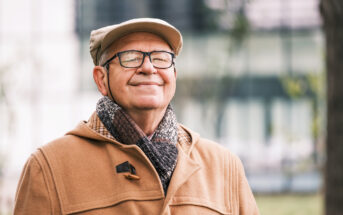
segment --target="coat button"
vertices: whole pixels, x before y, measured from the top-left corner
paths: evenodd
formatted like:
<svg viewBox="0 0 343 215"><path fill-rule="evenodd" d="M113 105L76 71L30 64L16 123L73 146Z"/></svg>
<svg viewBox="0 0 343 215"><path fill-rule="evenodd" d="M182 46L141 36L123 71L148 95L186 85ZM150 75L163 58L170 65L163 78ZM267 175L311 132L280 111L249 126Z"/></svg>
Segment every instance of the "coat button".
<svg viewBox="0 0 343 215"><path fill-rule="evenodd" d="M140 180L140 177L136 175L132 174L125 174L125 177L130 180Z"/></svg>

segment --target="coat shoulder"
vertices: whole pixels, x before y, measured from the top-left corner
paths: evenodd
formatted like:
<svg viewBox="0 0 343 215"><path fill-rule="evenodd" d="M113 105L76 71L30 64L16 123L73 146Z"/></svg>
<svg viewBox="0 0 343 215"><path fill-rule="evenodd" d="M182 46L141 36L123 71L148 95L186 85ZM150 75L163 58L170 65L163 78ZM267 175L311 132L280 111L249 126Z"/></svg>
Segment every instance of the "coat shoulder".
<svg viewBox="0 0 343 215"><path fill-rule="evenodd" d="M46 144L39 148L39 152L40 150L45 156L52 157L57 158L55 159L63 158L63 160L68 160L68 158L72 158L78 156L83 156L88 153L92 151L98 151L95 149L98 149L106 143L103 142L81 137L73 135L65 135Z"/></svg>
<svg viewBox="0 0 343 215"><path fill-rule="evenodd" d="M199 154L203 156L218 157L222 158L227 157L233 162L237 162L239 163L241 162L238 156L237 156L227 148L214 141L202 137L197 133L195 132L181 124L180 123L180 127L188 134L189 134L191 140L191 144L190 148L191 154Z"/></svg>
<svg viewBox="0 0 343 215"><path fill-rule="evenodd" d="M40 148L43 149L51 148L56 149L62 149L69 150L75 147L79 147L82 143L84 146L84 143L89 142L89 139L69 134L66 135L61 137L60 137L47 143Z"/></svg>
<svg viewBox="0 0 343 215"><path fill-rule="evenodd" d="M196 151L197 151L204 156L213 158L218 159L216 158L221 158L225 160L228 160L228 162L233 163L241 168L241 161L239 157L229 149L218 143L204 138L199 138L197 142L194 147L195 147Z"/></svg>

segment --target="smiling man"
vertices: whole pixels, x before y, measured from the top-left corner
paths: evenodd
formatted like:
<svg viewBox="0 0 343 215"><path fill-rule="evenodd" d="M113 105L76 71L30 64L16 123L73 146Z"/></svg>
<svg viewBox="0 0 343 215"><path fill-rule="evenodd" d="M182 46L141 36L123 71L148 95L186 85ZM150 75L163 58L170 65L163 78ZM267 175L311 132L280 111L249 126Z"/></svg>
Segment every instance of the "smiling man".
<svg viewBox="0 0 343 215"><path fill-rule="evenodd" d="M90 41L90 52L94 62L93 77L99 91L103 96L96 105L96 110L87 122L81 122L76 128L60 138L38 149L27 161L18 185L14 214L146 214L161 214L165 215L178 214L242 214L251 215L258 214L257 206L245 176L241 161L228 150L217 144L203 138L178 123L170 103L175 93L177 72L175 66L175 58L182 49L182 36L176 28L163 20L147 18L140 18L92 31Z"/></svg>

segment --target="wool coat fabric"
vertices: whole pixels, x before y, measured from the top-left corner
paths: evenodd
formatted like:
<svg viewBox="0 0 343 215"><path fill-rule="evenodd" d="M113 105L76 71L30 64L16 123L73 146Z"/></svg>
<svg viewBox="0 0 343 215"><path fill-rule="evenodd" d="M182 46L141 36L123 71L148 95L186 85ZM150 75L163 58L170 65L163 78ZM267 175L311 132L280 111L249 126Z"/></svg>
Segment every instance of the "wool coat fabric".
<svg viewBox="0 0 343 215"><path fill-rule="evenodd" d="M255 200L247 181L241 161L227 149L211 141L202 138L197 134L182 126L178 128L191 136L191 144L177 144L179 152L176 166L169 185L167 194L165 197L158 174L147 157L137 145L125 145L98 133L87 126L86 122L81 122L76 128L60 138L38 149L28 160L21 175L16 194L14 214L45 215L70 214L95 215L99 214L104 215L122 214L127 215L187 215L198 214L255 215L259 214ZM117 172L115 167L127 161L134 167L136 173L124 172Z"/></svg>

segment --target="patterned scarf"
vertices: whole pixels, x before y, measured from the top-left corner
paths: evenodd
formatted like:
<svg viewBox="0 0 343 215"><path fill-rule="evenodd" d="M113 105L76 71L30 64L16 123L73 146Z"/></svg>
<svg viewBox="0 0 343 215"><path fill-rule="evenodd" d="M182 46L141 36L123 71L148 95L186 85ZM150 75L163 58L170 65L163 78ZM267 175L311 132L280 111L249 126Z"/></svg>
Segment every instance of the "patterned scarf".
<svg viewBox="0 0 343 215"><path fill-rule="evenodd" d="M148 157L155 168L160 178L164 190L165 196L173 172L176 165L178 151L176 147L178 135L178 126L174 112L170 104L167 108L165 114L150 140L133 120L120 106L107 97L102 97L97 104L96 111L98 116L106 128L116 140L122 143L130 145L131 144L136 144L146 155Z"/></svg>

